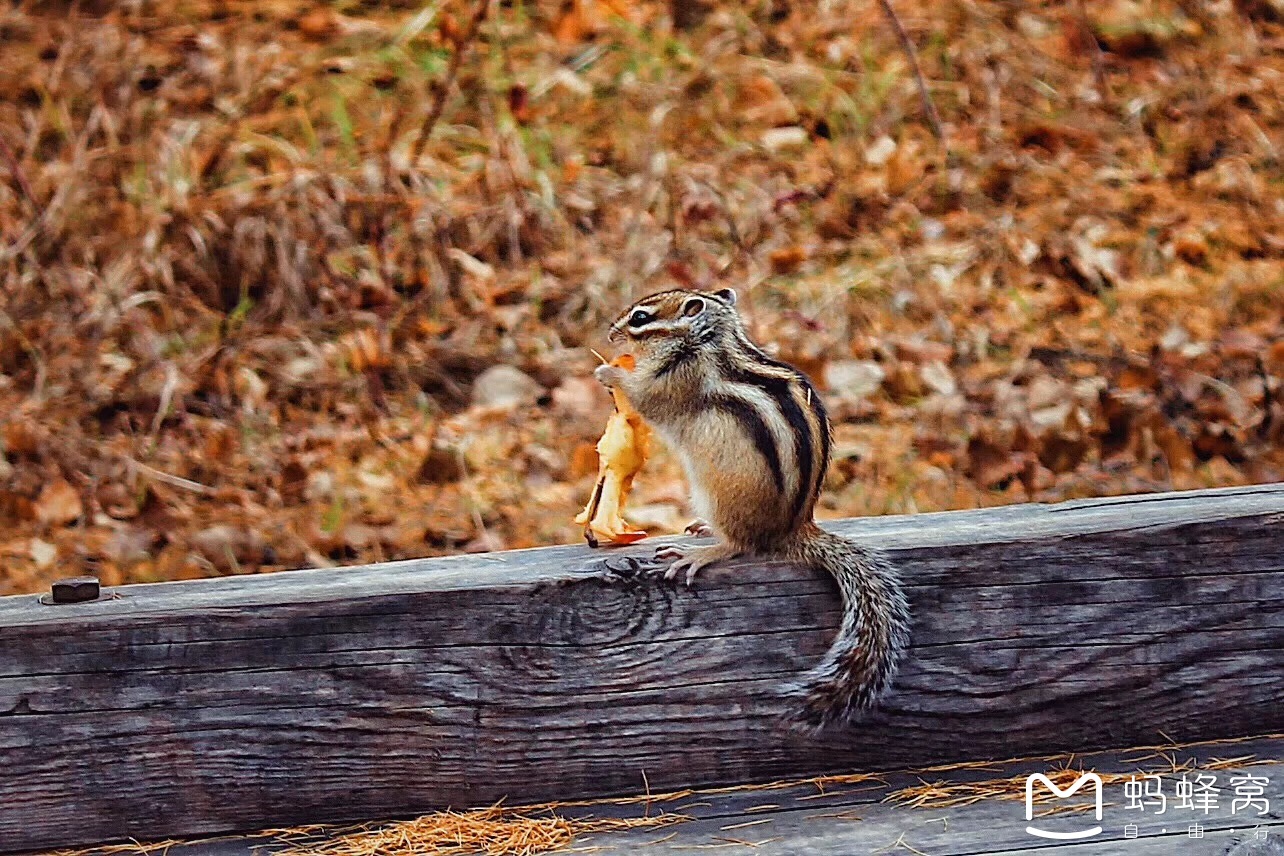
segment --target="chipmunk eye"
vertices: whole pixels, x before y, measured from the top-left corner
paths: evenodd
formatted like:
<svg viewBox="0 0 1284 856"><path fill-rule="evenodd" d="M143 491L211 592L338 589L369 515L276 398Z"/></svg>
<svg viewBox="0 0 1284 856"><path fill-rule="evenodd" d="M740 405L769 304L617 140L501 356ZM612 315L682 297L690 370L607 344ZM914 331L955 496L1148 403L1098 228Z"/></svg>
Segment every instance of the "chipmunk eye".
<svg viewBox="0 0 1284 856"><path fill-rule="evenodd" d="M634 327L639 327L653 320L655 316L650 312L640 309L634 311L631 315L628 321L629 326Z"/></svg>

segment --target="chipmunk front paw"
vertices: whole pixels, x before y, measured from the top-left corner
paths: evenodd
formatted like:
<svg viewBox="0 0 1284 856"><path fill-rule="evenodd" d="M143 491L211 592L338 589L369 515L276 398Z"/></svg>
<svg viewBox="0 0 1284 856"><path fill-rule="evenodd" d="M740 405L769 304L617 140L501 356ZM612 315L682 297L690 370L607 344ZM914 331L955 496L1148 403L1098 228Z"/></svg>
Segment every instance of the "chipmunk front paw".
<svg viewBox="0 0 1284 856"><path fill-rule="evenodd" d="M597 367L594 372L596 379L605 386L609 388L613 388L619 386L628 372L616 366L604 364Z"/></svg>
<svg viewBox="0 0 1284 856"><path fill-rule="evenodd" d="M715 537L717 533L715 529L706 521L700 518L695 518L684 528L684 533L696 537Z"/></svg>

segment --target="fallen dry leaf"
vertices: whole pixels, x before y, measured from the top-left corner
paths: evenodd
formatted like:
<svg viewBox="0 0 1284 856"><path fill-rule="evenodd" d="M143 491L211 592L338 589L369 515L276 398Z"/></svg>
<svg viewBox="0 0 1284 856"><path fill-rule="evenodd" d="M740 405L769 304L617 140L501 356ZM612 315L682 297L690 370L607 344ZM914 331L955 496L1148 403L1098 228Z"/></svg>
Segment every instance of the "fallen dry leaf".
<svg viewBox="0 0 1284 856"><path fill-rule="evenodd" d="M50 526L61 526L71 523L83 515L83 505L79 494L72 485L63 479L58 479L47 484L41 492L35 506L38 519L43 523Z"/></svg>
<svg viewBox="0 0 1284 856"><path fill-rule="evenodd" d="M617 544L629 544L646 537L646 533L632 529L624 518L623 513L635 477L645 464L650 450L651 431L620 389L611 389L616 408L596 448L599 460L599 476L589 503L575 519L575 523L585 526L585 538L591 546L597 546L597 535ZM610 363L631 372L635 364L632 355L624 354Z"/></svg>

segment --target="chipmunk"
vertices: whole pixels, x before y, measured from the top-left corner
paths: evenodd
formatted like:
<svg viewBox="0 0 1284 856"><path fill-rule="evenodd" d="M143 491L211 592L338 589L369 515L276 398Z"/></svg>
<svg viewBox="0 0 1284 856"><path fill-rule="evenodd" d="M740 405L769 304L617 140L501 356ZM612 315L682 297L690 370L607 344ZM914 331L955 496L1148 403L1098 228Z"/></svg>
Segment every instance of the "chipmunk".
<svg viewBox="0 0 1284 856"><path fill-rule="evenodd" d="M735 291L727 289L711 292L677 289L654 294L632 304L610 327L608 340L629 343L638 362L632 372L606 364L595 369L598 381L619 388L681 458L698 516L708 520L720 543L702 548L661 547L655 557L671 561L664 575L670 580L684 570L688 586L703 567L746 554L782 558L829 572L838 581L845 607L840 631L822 662L785 690L802 704L793 719L814 729L851 721L873 704L890 683L909 636L909 608L895 570L880 553L825 531L815 524L812 514L828 467L831 439L828 417L820 397L803 373L767 355L748 338L737 312Z"/></svg>

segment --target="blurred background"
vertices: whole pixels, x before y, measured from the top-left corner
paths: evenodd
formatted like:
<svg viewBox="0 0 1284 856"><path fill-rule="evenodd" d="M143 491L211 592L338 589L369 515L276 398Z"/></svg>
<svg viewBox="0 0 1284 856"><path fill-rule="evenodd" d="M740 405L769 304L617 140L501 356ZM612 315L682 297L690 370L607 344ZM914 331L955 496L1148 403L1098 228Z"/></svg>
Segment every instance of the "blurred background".
<svg viewBox="0 0 1284 856"><path fill-rule="evenodd" d="M216 0L14 2L0 11L0 594L36 591L55 578L93 572L112 585L579 541L572 518L589 496L609 400L590 375L610 320L635 297L671 285L737 289L753 336L818 380L836 422L835 458L819 513L824 517L897 513L1281 480L1284 471L1284 4L1279 0L893 0L941 122L939 140L894 27L880 1L572 0L408 1ZM634 521L659 533L685 524L684 486L673 460L658 452L631 500Z"/></svg>

